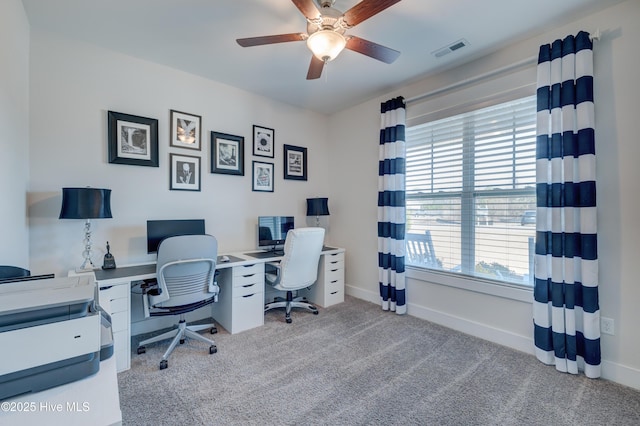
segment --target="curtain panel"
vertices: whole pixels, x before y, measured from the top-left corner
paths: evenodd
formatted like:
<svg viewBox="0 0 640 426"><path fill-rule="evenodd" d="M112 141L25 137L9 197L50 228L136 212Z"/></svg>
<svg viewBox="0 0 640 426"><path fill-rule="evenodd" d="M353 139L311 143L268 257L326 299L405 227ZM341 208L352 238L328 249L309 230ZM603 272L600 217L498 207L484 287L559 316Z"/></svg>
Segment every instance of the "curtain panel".
<svg viewBox="0 0 640 426"><path fill-rule="evenodd" d="M537 143L536 166L537 216L535 258L534 303L534 339L536 355L541 362L555 366L557 370L574 374L581 370L590 378L600 377L600 320L598 294L598 267L597 248L595 148L593 80L593 45L588 33L581 32L576 36L571 36L540 47L537 74Z"/></svg>
<svg viewBox="0 0 640 426"><path fill-rule="evenodd" d="M381 123L379 139L378 216L378 259L379 285L382 309L394 311L398 314L405 314L407 310L406 303L405 276L405 179L405 141L406 107L404 97L397 97L381 104Z"/></svg>

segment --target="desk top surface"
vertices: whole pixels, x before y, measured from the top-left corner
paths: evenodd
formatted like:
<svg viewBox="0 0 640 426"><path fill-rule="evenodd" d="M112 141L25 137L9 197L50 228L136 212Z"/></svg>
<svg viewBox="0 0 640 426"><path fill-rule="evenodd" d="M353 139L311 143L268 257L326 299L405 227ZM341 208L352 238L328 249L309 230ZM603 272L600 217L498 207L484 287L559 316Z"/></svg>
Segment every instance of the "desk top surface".
<svg viewBox="0 0 640 426"><path fill-rule="evenodd" d="M139 280L156 277L156 262L149 263L133 265L125 265L112 269L95 269L94 272L96 280L103 283L112 280L120 280L124 278ZM222 263L221 258L224 254L219 254L217 262L216 269L222 269L236 266L249 265L253 263L276 261L281 259L284 255L267 252L249 251L246 252L232 253L226 255L230 260ZM345 249L324 246L322 253L324 254L342 251Z"/></svg>

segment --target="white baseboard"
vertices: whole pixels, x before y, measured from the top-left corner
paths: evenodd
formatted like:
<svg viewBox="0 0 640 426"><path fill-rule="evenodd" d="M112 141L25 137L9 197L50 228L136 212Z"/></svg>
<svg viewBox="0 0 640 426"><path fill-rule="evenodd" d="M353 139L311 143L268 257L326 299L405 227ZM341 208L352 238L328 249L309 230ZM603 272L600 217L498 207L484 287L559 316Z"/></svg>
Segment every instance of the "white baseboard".
<svg viewBox="0 0 640 426"><path fill-rule="evenodd" d="M423 319L458 331L532 355L535 354L534 345L531 338L519 335L462 318L414 304L409 303L407 309L408 315ZM640 390L640 370L605 360L602 360L601 378L608 380L636 389ZM380 303L380 296L376 293L346 284L345 289L345 294L374 303Z"/></svg>

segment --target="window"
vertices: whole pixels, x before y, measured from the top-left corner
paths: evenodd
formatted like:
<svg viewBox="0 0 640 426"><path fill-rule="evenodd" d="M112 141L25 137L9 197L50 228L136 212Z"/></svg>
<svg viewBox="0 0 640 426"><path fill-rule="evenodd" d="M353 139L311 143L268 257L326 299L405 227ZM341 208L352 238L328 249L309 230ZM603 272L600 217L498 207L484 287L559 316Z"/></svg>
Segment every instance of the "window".
<svg viewBox="0 0 640 426"><path fill-rule="evenodd" d="M535 95L427 123L406 127L407 152L406 175L407 247L406 264L515 284L532 285L536 202L535 184L536 114Z"/></svg>

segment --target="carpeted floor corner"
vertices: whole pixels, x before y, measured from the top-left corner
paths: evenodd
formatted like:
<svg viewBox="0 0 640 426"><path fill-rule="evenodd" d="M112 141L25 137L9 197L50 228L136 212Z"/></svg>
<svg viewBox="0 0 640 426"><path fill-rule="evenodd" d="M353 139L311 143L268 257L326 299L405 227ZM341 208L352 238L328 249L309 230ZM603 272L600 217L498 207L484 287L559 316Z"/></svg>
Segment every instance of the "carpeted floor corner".
<svg viewBox="0 0 640 426"><path fill-rule="evenodd" d="M131 370L118 374L123 425L520 425L640 425L640 392L611 382L558 373L555 368L543 365L532 356L412 317L383 312L377 305L348 296L344 303L321 310L318 316L294 310L292 324L286 324L281 310L266 312L264 326L233 335L222 329L214 336L219 352L209 356L207 344L189 340L175 349L169 360L169 368L161 371L158 367L160 358L168 346L169 341L148 345L146 354L136 355L137 342L146 336L133 337Z"/></svg>

